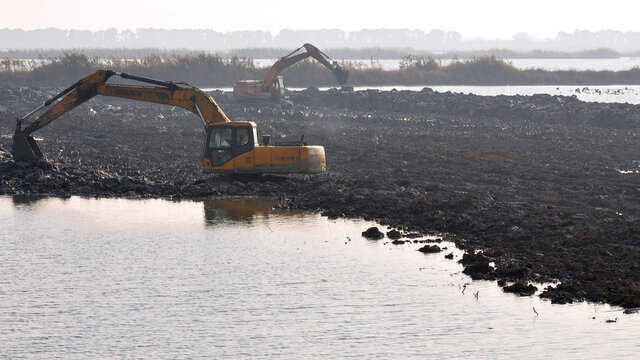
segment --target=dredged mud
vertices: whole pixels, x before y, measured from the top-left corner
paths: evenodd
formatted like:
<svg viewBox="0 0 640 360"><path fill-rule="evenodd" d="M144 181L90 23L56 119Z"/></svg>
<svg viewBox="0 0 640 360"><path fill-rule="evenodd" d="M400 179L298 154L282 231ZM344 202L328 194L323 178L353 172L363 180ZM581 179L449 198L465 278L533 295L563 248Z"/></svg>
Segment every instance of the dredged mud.
<svg viewBox="0 0 640 360"><path fill-rule="evenodd" d="M204 140L199 119L182 109L110 98L95 98L35 133L50 162L34 168L11 162L9 152L15 117L37 106L56 91L31 88L0 87L0 194L24 194L182 198L208 196L255 195L279 197L287 207L323 212L330 217L359 217L374 219L406 232L445 233L467 252L464 271L477 278L523 283L531 281L561 281L560 286L547 288L541 295L561 304L577 300L602 301L626 307L640 307L640 107L626 104L584 103L573 97L539 95L486 97L436 92L361 91L350 93L310 89L291 93L289 98L276 102L239 103L226 93L211 93L231 119L256 121L272 141L297 140L303 133L307 142L326 146L328 171L326 175L243 177L203 175L201 161Z"/></svg>

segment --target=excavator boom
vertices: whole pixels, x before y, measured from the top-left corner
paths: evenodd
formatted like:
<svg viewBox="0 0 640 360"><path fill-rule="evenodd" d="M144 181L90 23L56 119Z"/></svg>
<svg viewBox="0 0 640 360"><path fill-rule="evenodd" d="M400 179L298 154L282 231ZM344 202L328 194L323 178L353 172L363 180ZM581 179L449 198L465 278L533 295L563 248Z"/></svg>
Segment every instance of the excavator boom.
<svg viewBox="0 0 640 360"><path fill-rule="evenodd" d="M134 86L120 85L103 85L97 88L100 95L124 98L169 105L180 107L190 111L202 118L205 125L209 125L217 123L229 122L230 121L211 96L199 89L195 88L179 88L175 89L163 88Z"/></svg>
<svg viewBox="0 0 640 360"><path fill-rule="evenodd" d="M20 132L29 134L45 126L60 116L99 94L109 96L176 106L186 109L202 117L206 124L230 121L210 96L199 89L194 87L182 87L172 82L167 82L106 70L98 70L97 72L84 78L55 96L33 111L18 120L18 125L21 126L23 121L37 110L49 105L62 96L65 96L53 106L44 114ZM107 85L106 80L115 75L125 78L160 85L164 87L153 87L122 85Z"/></svg>
<svg viewBox="0 0 640 360"><path fill-rule="evenodd" d="M192 87L186 87L173 83L105 70L98 70L96 73L89 75L50 99L37 108L26 115L17 119L17 123L12 151L15 160L29 161L35 158L43 158L43 154L30 134L47 125L62 115L99 94L106 96L118 97L176 106L186 109L200 116L205 125L230 121L210 96L199 89ZM122 85L109 85L105 82L114 75L129 79L150 83L163 86L157 87ZM23 123L25 119L44 107L51 104L60 99L47 111L23 129Z"/></svg>
<svg viewBox="0 0 640 360"><path fill-rule="evenodd" d="M286 68L292 65L309 57L310 53L306 52L292 56L290 55L297 52L300 48L290 54L276 61L273 66L272 66L263 83L263 88L265 92L272 87L275 80L276 80L279 73Z"/></svg>

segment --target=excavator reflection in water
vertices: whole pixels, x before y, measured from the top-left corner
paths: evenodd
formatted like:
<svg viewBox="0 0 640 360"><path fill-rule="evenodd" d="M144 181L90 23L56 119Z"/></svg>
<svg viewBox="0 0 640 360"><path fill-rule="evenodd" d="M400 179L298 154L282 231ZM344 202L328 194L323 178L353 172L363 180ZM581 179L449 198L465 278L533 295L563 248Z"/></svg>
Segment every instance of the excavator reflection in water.
<svg viewBox="0 0 640 360"><path fill-rule="evenodd" d="M13 137L12 154L15 161L31 162L45 158L31 133L47 125L60 116L97 95L101 95L176 106L183 108L197 115L202 121L205 133L205 139L203 159L204 171L216 173L251 173L255 174L284 173L321 173L326 171L325 153L323 146L308 146L302 141L269 145L269 136L261 137L256 123L248 121L230 121L210 95L195 87L182 83L167 82L108 70L99 71L80 80L27 114L17 119L16 131ZM122 78L152 84L157 86L142 86L106 84L106 81L114 75ZM24 124L25 119L49 105L50 109L30 124Z"/></svg>
<svg viewBox="0 0 640 360"><path fill-rule="evenodd" d="M233 89L233 93L236 97L248 99L271 99L281 97L285 90L283 77L278 74L286 68L311 56L330 70L331 70L339 84L343 87L347 89L348 70L344 68L334 61L316 47L307 43L285 56L277 60L271 68L265 80L245 80L237 82ZM301 53L297 53L303 48L306 50Z"/></svg>
<svg viewBox="0 0 640 360"><path fill-rule="evenodd" d="M275 215L280 216L288 216L295 215L296 212L289 210L284 210L275 208L279 201L272 198L211 198L203 200L205 219L206 224L211 225L231 221L251 223L255 217L262 217L264 218Z"/></svg>

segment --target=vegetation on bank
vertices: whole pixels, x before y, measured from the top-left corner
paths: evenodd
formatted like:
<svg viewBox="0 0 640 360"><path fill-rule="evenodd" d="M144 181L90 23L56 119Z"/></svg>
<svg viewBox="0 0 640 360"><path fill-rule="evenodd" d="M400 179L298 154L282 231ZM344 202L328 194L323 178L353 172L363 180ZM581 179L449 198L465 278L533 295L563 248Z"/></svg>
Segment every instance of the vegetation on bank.
<svg viewBox="0 0 640 360"><path fill-rule="evenodd" d="M49 59L42 58L25 62L6 58L0 60L0 83L5 84L39 86L64 86L101 68L105 68L155 78L176 81L183 81L198 87L231 87L236 81L246 79L264 79L269 67L256 67L252 59L235 57L228 58L215 54L202 53L172 54L155 54L132 58L120 57L105 58L101 57L90 57L81 53L66 53L58 57ZM426 86L433 85L605 85L610 84L627 85L640 84L640 68L623 71L549 71L537 69L523 70L496 56L477 56L464 60L458 60L444 64L439 58L409 55L402 58L399 70L384 70L375 64L343 63L350 71L349 84L356 86L412 85ZM295 87L322 86L335 86L336 82L331 72L314 60L306 60L285 69L283 73L287 85Z"/></svg>

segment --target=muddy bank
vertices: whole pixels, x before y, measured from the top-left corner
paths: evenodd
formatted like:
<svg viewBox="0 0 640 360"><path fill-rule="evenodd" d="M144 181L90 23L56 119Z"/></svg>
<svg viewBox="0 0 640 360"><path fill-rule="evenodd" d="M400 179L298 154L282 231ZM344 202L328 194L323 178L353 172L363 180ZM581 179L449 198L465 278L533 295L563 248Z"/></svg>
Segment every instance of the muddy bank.
<svg viewBox="0 0 640 360"><path fill-rule="evenodd" d="M310 89L291 93L290 98L277 102L239 103L225 93L211 93L231 119L255 120L275 141L299 139L303 133L307 142L326 146L328 173L320 176L260 177L231 177L204 175L200 166L203 138L198 118L180 109L108 98L95 98L35 134L50 162L39 167L24 167L11 161L7 152L15 118L41 103L53 90L0 87L0 194L28 194L183 198L205 196L260 195L280 197L290 208L320 211L329 216L374 219L406 231L428 233L445 232L467 251L483 250L481 261L465 265L473 277L523 283L559 280L563 284L542 294L560 303L586 299L630 307L640 306L640 107L626 104L583 103L574 97L557 97L548 95L487 97L435 92L392 92L367 91L348 93ZM487 270L484 262L496 264Z"/></svg>

